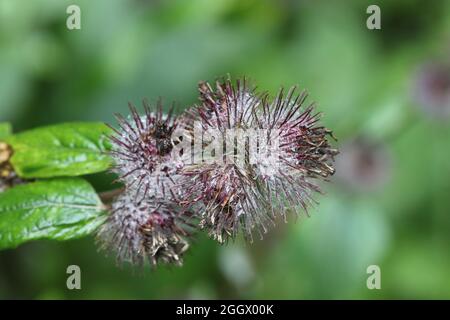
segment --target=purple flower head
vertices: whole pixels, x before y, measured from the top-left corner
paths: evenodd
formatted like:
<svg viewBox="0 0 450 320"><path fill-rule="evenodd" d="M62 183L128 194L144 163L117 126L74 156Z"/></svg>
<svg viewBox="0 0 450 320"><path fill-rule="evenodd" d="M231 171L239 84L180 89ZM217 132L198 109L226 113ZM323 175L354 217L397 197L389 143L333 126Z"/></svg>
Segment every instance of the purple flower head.
<svg viewBox="0 0 450 320"><path fill-rule="evenodd" d="M112 203L112 213L97 235L103 247L116 250L118 260L141 264L148 259L153 266L161 262L181 264L181 257L189 245L187 240L194 228L192 221L199 221L198 226L208 232L209 236L222 244L242 233L245 239L252 241L255 232L262 238L280 216L286 219L288 211L306 212L314 202L314 194L320 191L318 183L334 174L334 158L338 151L331 146L332 132L319 123L322 114L314 112L314 104L304 105L307 98L306 92L297 93L294 87L286 93L282 90L272 99L266 92L260 93L244 79L233 82L229 79L223 79L216 82L214 89L207 81L199 84L200 104L190 108L177 118L163 115L161 102L155 112L144 102L145 115L140 116L134 107L130 105L131 115L127 118L117 115L119 127L111 137L113 143L112 154L115 164L113 170L125 186L125 192Z"/></svg>
<svg viewBox="0 0 450 320"><path fill-rule="evenodd" d="M174 186L173 176L183 165L179 162L173 162L171 156L173 145L171 136L177 125L177 120L170 114L164 115L162 111L162 105L159 100L156 112L152 112L149 105L144 101L145 116L140 116L135 108L130 104L131 117L125 118L119 114L116 115L118 122L119 129L112 128L115 134L110 137L113 144L112 156L115 162L112 171L120 176L118 179L124 183L128 189L132 191L138 200L148 197L169 197L174 196L173 184Z"/></svg>
<svg viewBox="0 0 450 320"><path fill-rule="evenodd" d="M152 266L162 263L182 265L182 256L189 247L188 239L193 229L191 222L191 214L177 206L172 202L163 199L149 198L136 203L134 195L124 192L113 202L111 213L107 220L100 228L97 235L98 240L102 249L115 251L119 263L128 262L137 265L143 265L146 258Z"/></svg>
<svg viewBox="0 0 450 320"><path fill-rule="evenodd" d="M287 209L301 207L307 214L309 206L315 202L312 196L316 192L321 192L315 180L325 180L334 174L334 157L338 154L337 150L330 145L328 137L333 138L332 131L318 124L322 114L314 112L315 106L314 102L304 106L308 95L306 91L296 94L296 87L292 87L285 95L282 88L276 97L269 103L263 104L262 110L258 110L257 124L269 132L267 136L271 139L276 138L278 142L277 147L274 151L277 161L276 165L271 167L268 174L263 171L261 167L259 176L265 188L268 192L268 200L271 204L271 208L286 218Z"/></svg>
<svg viewBox="0 0 450 320"><path fill-rule="evenodd" d="M259 226L258 230L267 230L268 226L273 221L269 215L265 215L267 204L260 196L254 170L251 165L247 163L245 153L236 154L237 144L242 143L227 135L237 129L251 129L254 124L253 114L256 107L260 105L262 97L258 97L252 88L249 88L246 81L237 81L235 87L229 79L217 83L214 91L208 83L201 82L199 86L201 105L189 110L192 121L186 127L193 137L194 142L201 138L200 145L204 147L215 144L212 161L203 149L194 150L194 157L198 159L192 164L186 165L182 171L185 202L190 205L194 204L201 216L200 227L206 229L211 237L220 242L225 242L229 237L234 238L241 229L245 230L244 235L251 238L252 231L255 226ZM195 131L203 132L203 136L196 135ZM214 137L207 133L212 132L216 133Z"/></svg>
<svg viewBox="0 0 450 320"><path fill-rule="evenodd" d="M194 143L201 146L200 150L194 149L194 160L192 164L186 164L181 171L185 203L197 206L202 218L199 226L208 230L210 236L222 243L229 238L233 238L242 230L246 238L252 241L252 234L254 230L262 237L274 223L277 216L284 215L288 208L301 206L306 210L312 199L312 193L320 189L313 183L313 179L325 179L334 173L332 165L337 151L330 146L326 137L331 136L331 131L318 125L320 114L314 114L312 105L304 109L303 104L306 97L305 92L294 97L294 89L284 96L282 90L271 103L266 93L258 94L245 80L234 83L228 79L217 82L215 91L208 83L200 83L199 89L201 105L189 110L191 122L186 127ZM202 132L200 138L197 132Z"/></svg>

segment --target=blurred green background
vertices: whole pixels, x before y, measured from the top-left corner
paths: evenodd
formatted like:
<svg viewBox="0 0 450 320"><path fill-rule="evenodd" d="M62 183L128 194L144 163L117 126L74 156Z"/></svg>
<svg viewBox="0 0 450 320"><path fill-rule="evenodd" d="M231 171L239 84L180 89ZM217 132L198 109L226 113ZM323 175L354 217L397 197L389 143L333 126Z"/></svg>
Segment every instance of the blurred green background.
<svg viewBox="0 0 450 320"><path fill-rule="evenodd" d="M135 0L36 0L30 1L0 0L0 121L11 121L15 131L66 121L103 121L113 123L113 112L126 113L128 100L138 105L145 96L154 102L160 95L167 104L176 100L179 111L197 102L196 82L228 74L235 78L244 75L273 94L282 86L298 85L307 89L324 113L323 123L335 132L342 153L337 162L337 175L324 188L326 195L317 197L321 204L311 210L312 217L287 224L282 223L263 240L248 246L240 240L223 247L201 234L196 240L182 267L140 271L128 267L116 268L114 259L98 252L93 237L63 243L44 241L29 243L16 249L0 252L0 298L74 299L123 298L237 298L310 299L450 298L450 71L450 1L360 1L228 0L153 1ZM82 274L82 290L70 291L66 287L66 267L71 264L80 265ZM81 30L68 31L66 8L71 3L81 7ZM368 30L366 9L371 3L381 6L381 30ZM368 265L378 265L381 269L381 290L367 290ZM109 189L110 176L96 175L89 178L99 190Z"/></svg>

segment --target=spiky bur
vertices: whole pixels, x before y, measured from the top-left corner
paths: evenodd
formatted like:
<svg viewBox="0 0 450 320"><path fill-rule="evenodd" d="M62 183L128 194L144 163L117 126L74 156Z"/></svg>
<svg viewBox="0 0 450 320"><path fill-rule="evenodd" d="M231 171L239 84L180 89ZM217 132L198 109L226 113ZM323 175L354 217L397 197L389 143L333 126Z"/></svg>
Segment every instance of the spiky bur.
<svg viewBox="0 0 450 320"><path fill-rule="evenodd" d="M156 266L161 263L172 264L182 266L182 256L190 246L188 240L194 228L191 220L192 216L190 212L185 210L174 204L174 202L163 199L149 198L137 202L134 195L124 192L112 204L111 213L107 220L98 230L97 239L102 249L115 252L118 263L129 262L133 264L142 266L147 259L151 266Z"/></svg>
<svg viewBox="0 0 450 320"><path fill-rule="evenodd" d="M252 242L252 231L258 232L261 238L275 220L277 215L284 215L288 208L302 206L306 211L312 200L312 194L321 190L310 180L325 179L335 172L332 166L333 158L337 151L329 145L327 138L332 132L317 124L320 114L313 114L313 105L303 109L306 92L294 97L294 90L290 90L284 98L282 91L271 103L266 93L258 94L254 89L249 87L246 81L237 81L235 86L229 79L216 83L215 91L208 83L201 83L199 87L201 105L189 110L189 123L185 125L189 136L195 140L195 131L214 131L220 137L210 138L203 136L202 146L216 143L214 153L225 151L223 155L214 154L214 161L205 160L205 153L203 149L199 152L194 151L194 156L203 160L183 167L182 171L185 202L191 205L195 203L201 212L200 227L207 229L210 236L222 243L236 236L242 229L246 238ZM258 135L258 142L252 146L248 138L248 132L256 129L265 133ZM262 146L273 144L276 139L277 145L270 147L270 157Z"/></svg>
<svg viewBox="0 0 450 320"><path fill-rule="evenodd" d="M276 161L271 167L257 166L258 176L269 196L268 200L271 204L271 210L280 213L286 221L287 209L301 207L306 214L308 214L308 208L316 202L313 198L314 193L321 191L316 181L321 180L326 180L335 173L334 164L334 158L338 153L337 149L333 148L329 142L329 137L334 138L330 130L318 124L322 114L315 111L315 103L304 106L308 96L306 90L296 94L296 87L292 87L285 95L282 88L276 97L269 103L262 104L262 108L255 112L257 126L266 130L268 139L277 140L277 147L271 150L270 156Z"/></svg>
<svg viewBox="0 0 450 320"><path fill-rule="evenodd" d="M161 104L155 113L145 104L145 116L139 116L135 108L130 106L131 115L128 119L118 115L119 127L111 138L114 145L112 155L116 163L115 170L127 191L113 203L113 213L99 233L102 245L116 250L119 260L140 264L148 257L154 266L159 260L178 264L187 244L185 230L194 226L187 221L200 219L199 227L207 230L211 237L222 243L234 238L242 231L246 238L252 242L253 233L258 232L261 238L275 222L278 216L286 217L287 211L302 208L306 211L313 202L313 194L320 191L316 181L325 180L334 173L333 163L337 150L331 147L328 137L332 137L331 131L319 125L320 113L314 113L314 105L304 106L307 96L305 92L296 95L294 88L285 95L282 90L273 100L265 93L259 93L244 80L233 83L229 80L217 81L214 90L207 82L199 84L200 104L189 109L178 119L162 115Z"/></svg>
<svg viewBox="0 0 450 320"><path fill-rule="evenodd" d="M253 88L248 87L246 81L238 81L235 89L230 81L216 82L216 90L212 89L208 83L200 83L199 88L201 104L188 111L191 121L186 124L186 130L196 145L199 138L197 132L217 132L218 138L203 133L200 150L194 149L194 164L186 165L182 171L183 181L183 195L189 205L194 204L201 216L200 227L207 230L212 238L222 243L229 238L234 238L241 229L245 230L244 235L250 236L255 225L266 231L266 226L272 222L267 209L268 204L260 195L253 168L247 164L241 155L235 155L235 142L239 144L240 140L226 135L234 129L251 129L253 125L253 119L252 110L261 103ZM204 152L203 147L210 146L215 143L215 149L212 155ZM223 155L217 155L224 151Z"/></svg>
<svg viewBox="0 0 450 320"><path fill-rule="evenodd" d="M130 104L131 117L125 118L119 114L115 115L118 122L118 129L111 126L115 134L110 137L113 147L111 152L115 163L112 171L119 176L118 180L124 183L128 190L135 195L137 201L144 199L148 196L166 198L175 196L173 189L174 182L172 178L182 165L182 163L172 161L170 155L173 145L172 146L171 136L177 125L177 120L172 116L172 111L167 115L163 114L161 101L159 101L156 110L152 111L148 103L144 101L144 116L139 115L135 107Z"/></svg>

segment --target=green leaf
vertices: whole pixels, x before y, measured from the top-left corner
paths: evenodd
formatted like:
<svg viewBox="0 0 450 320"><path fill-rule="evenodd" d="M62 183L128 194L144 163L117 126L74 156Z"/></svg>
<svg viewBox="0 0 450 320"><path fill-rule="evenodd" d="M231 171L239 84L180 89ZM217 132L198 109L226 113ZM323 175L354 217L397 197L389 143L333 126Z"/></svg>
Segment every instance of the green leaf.
<svg viewBox="0 0 450 320"><path fill-rule="evenodd" d="M61 178L53 180L41 181L17 186L0 194L0 249L13 248L27 241L40 239L67 240L85 236L93 232L104 220L106 210L91 185L81 178Z"/></svg>
<svg viewBox="0 0 450 320"><path fill-rule="evenodd" d="M12 146L14 153L10 161L18 175L24 178L45 178L61 176L76 176L104 171L110 166L111 161L110 156L106 153L111 146L107 137L112 131L104 123L67 123L39 128L28 131L8 137L5 141Z"/></svg>
<svg viewBox="0 0 450 320"><path fill-rule="evenodd" d="M3 139L11 135L12 131L12 128L10 124L8 123L0 123L0 139Z"/></svg>

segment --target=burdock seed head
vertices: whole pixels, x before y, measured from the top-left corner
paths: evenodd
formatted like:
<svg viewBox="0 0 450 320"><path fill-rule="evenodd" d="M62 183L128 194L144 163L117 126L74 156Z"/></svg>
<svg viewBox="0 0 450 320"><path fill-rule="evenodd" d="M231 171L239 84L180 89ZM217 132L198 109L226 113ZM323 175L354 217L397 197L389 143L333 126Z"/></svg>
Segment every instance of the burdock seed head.
<svg viewBox="0 0 450 320"><path fill-rule="evenodd" d="M143 116L139 115L135 107L130 104L131 117L125 118L119 114L116 115L118 122L119 129L112 128L115 134L110 137L113 144L112 156L115 163L113 168L113 172L119 175L119 180L122 181L130 192L134 194L138 200L144 199L148 196L166 198L176 196L173 187L174 183L173 178L174 174L180 169L182 163L172 161L171 152L173 147L171 136L177 125L177 120L172 116L172 111L167 115L163 115L161 101L158 102L158 106L155 111L152 111L148 103L144 101L144 107L145 113Z"/></svg>
<svg viewBox="0 0 450 320"><path fill-rule="evenodd" d="M133 264L142 266L146 259L153 266L163 263L178 265L182 265L182 257L189 246L188 240L193 229L190 221L191 217L189 211L183 210L172 202L163 199L149 198L137 202L134 195L125 192L113 202L111 213L104 224L100 227L97 236L101 248L110 251L116 252L116 256L119 263L129 262Z"/></svg>
<svg viewBox="0 0 450 320"><path fill-rule="evenodd" d="M248 84L246 80L238 81L234 84L228 79L222 81L218 81L214 90L209 83L201 82L199 88L201 105L189 110L192 119L191 126L186 126L194 141L200 138L202 148L215 143L215 150L212 155L204 152L203 148L198 150L194 149L194 164L186 165L182 171L184 196L186 204L195 205L201 216L200 227L207 230L210 236L221 243L225 242L229 237L234 238L241 229L245 230L244 234L247 238L251 239L254 226L260 226L262 230L266 230L268 224L273 223L267 212L265 199L260 197L258 186L254 170L246 161L245 142L238 136L254 126L254 111L261 103L263 96L258 96ZM203 132L203 136L195 136L195 131ZM239 154L236 152L238 148L245 151Z"/></svg>
<svg viewBox="0 0 450 320"><path fill-rule="evenodd" d="M334 159L338 152L329 142L329 138L335 139L330 130L319 124L322 114L315 111L315 103L310 103L305 106L308 95L306 90L296 94L297 88L293 87L285 94L283 88L270 103L264 103L261 110L257 110L257 122L259 127L263 128L268 132L266 136L266 143L270 144L275 139L278 145L271 149L270 156L274 161L268 169L261 165L257 168L258 176L262 182L264 189L268 191L268 200L271 205L271 209L279 213L286 219L286 209L301 207L307 215L309 206L315 202L313 198L314 193L321 192L317 180L326 180L335 173L334 164Z"/></svg>
<svg viewBox="0 0 450 320"><path fill-rule="evenodd" d="M314 111L314 104L304 105L308 95L304 92L297 93L294 87L285 94L282 89L274 99L264 92L260 93L245 80L221 79L213 86L206 82L199 83L200 104L188 109L184 114L176 119L170 115L163 115L161 103L154 113L148 105L144 104L145 114L141 117L134 107L130 106L131 116L127 118L118 115L119 129L114 129L112 156L115 162L114 171L125 186L125 191L112 205L112 213L97 235L103 246L117 251L118 260L141 264L148 259L153 266L161 262L181 264L181 257L187 248L187 239L193 228L191 222L195 216L200 219L199 226L207 231L210 236L221 243L234 238L242 232L247 240L252 241L255 231L262 238L279 216L286 218L287 211L306 212L314 202L313 195L320 190L317 181L326 180L334 173L334 157L339 152L330 145L331 131L319 124L321 114Z"/></svg>
<svg viewBox="0 0 450 320"><path fill-rule="evenodd" d="M189 110L192 125L187 127L194 141L200 137L194 133L202 130L201 147L215 145L213 156L203 148L199 151L194 149L194 164L186 165L182 170L185 202L199 206L202 219L200 224L212 237L220 242L224 242L229 238L234 238L242 229L245 237L251 241L253 231L258 232L261 237L275 221L277 215L285 215L286 209L302 206L306 210L312 200L312 193L319 191L318 186L312 182L316 179L326 179L334 173L333 162L337 151L331 147L328 141L331 131L318 125L320 114L314 113L312 104L304 109L303 105L307 94L294 95L294 88L285 96L282 90L271 102L266 93L258 93L244 80L233 83L228 79L216 83L215 90L207 83L200 83L199 89L201 105Z"/></svg>

